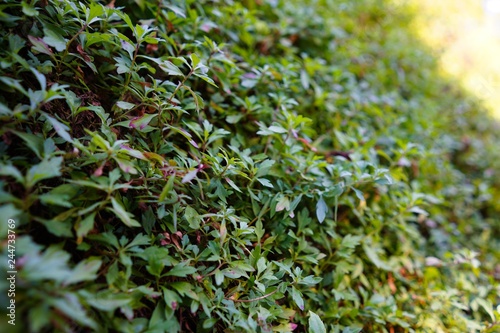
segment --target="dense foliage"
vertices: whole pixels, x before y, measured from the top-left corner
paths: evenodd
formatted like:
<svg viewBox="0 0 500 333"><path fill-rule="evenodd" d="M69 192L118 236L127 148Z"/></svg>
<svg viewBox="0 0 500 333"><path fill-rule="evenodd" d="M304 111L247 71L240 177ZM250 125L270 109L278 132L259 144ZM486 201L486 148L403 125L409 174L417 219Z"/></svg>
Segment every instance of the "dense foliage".
<svg viewBox="0 0 500 333"><path fill-rule="evenodd" d="M4 0L0 5L0 157L0 236L3 241L2 270L7 271L7 219L16 220L17 328L23 332L345 332L497 332L500 326L500 220L499 127L485 114L480 105L447 80L439 77L432 54L411 34L412 10L396 2L379 0L257 1L137 0L95 1L51 0L27 1ZM0 302L5 312L7 282L2 279Z"/></svg>

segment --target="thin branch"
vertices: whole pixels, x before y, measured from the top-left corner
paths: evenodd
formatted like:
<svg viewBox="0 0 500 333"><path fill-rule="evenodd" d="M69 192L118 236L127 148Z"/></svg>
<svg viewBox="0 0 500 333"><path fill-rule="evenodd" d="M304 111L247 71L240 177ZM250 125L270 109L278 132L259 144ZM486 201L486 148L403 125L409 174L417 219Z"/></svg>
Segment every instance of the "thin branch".
<svg viewBox="0 0 500 333"><path fill-rule="evenodd" d="M204 277L206 277L214 275L216 271L222 267L225 263L223 261L222 264L221 262L217 268L216 268L211 272L205 275Z"/></svg>
<svg viewBox="0 0 500 333"><path fill-rule="evenodd" d="M261 300L266 298L274 294L279 290L277 289L272 292L267 294L253 299L243 300L236 299L231 301L238 302L248 303ZM226 298L224 299L231 300L230 298Z"/></svg>

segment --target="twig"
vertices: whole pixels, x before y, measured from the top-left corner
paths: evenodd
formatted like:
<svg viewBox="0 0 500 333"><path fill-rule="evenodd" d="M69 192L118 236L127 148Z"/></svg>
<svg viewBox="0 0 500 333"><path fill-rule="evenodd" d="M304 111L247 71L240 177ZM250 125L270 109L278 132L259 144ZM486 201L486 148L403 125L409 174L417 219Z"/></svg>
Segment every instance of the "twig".
<svg viewBox="0 0 500 333"><path fill-rule="evenodd" d="M272 292L267 294L253 299L243 300L236 299L231 301L238 302L242 302L247 303L256 301L264 299L274 294L279 290L277 289ZM226 298L224 299L231 300L230 298Z"/></svg>

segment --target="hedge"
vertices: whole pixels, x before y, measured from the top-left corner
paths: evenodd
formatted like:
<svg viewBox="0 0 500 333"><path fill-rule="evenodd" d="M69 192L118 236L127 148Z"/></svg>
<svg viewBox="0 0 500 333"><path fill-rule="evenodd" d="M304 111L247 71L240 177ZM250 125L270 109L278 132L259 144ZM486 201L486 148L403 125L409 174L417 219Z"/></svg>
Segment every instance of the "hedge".
<svg viewBox="0 0 500 333"><path fill-rule="evenodd" d="M0 6L0 205L3 272L15 269L15 328L5 312L1 321L5 332L204 332L497 332L500 326L500 176L499 127L480 104L449 78L441 77L433 52L421 43L411 28L416 11L402 1L377 0L253 1L212 0L104 1L45 0L25 1L4 0ZM9 306L9 280L0 281L2 310Z"/></svg>

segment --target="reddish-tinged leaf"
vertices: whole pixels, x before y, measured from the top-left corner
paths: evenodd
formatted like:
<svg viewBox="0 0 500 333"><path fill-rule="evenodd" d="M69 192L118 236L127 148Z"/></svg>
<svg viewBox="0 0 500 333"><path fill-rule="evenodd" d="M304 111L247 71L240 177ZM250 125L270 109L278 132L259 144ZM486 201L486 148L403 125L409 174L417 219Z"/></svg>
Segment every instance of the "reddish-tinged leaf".
<svg viewBox="0 0 500 333"><path fill-rule="evenodd" d="M189 172L183 177L182 182L182 183L186 183L189 182L196 177L198 170L199 169L195 169L195 170Z"/></svg>
<svg viewBox="0 0 500 333"><path fill-rule="evenodd" d="M44 42L42 38L32 36L28 36L28 38L32 44L33 46L32 48L35 52L46 54L52 57L53 53L51 49L48 45L48 44Z"/></svg>
<svg viewBox="0 0 500 333"><path fill-rule="evenodd" d="M91 59L86 52L85 52L80 44L78 44L76 48L79 54L83 57L85 61L91 61Z"/></svg>
<svg viewBox="0 0 500 333"><path fill-rule="evenodd" d="M132 119L129 125L130 129L131 128L142 130L150 123L153 118L157 116L157 114L145 114L145 115L138 117Z"/></svg>

